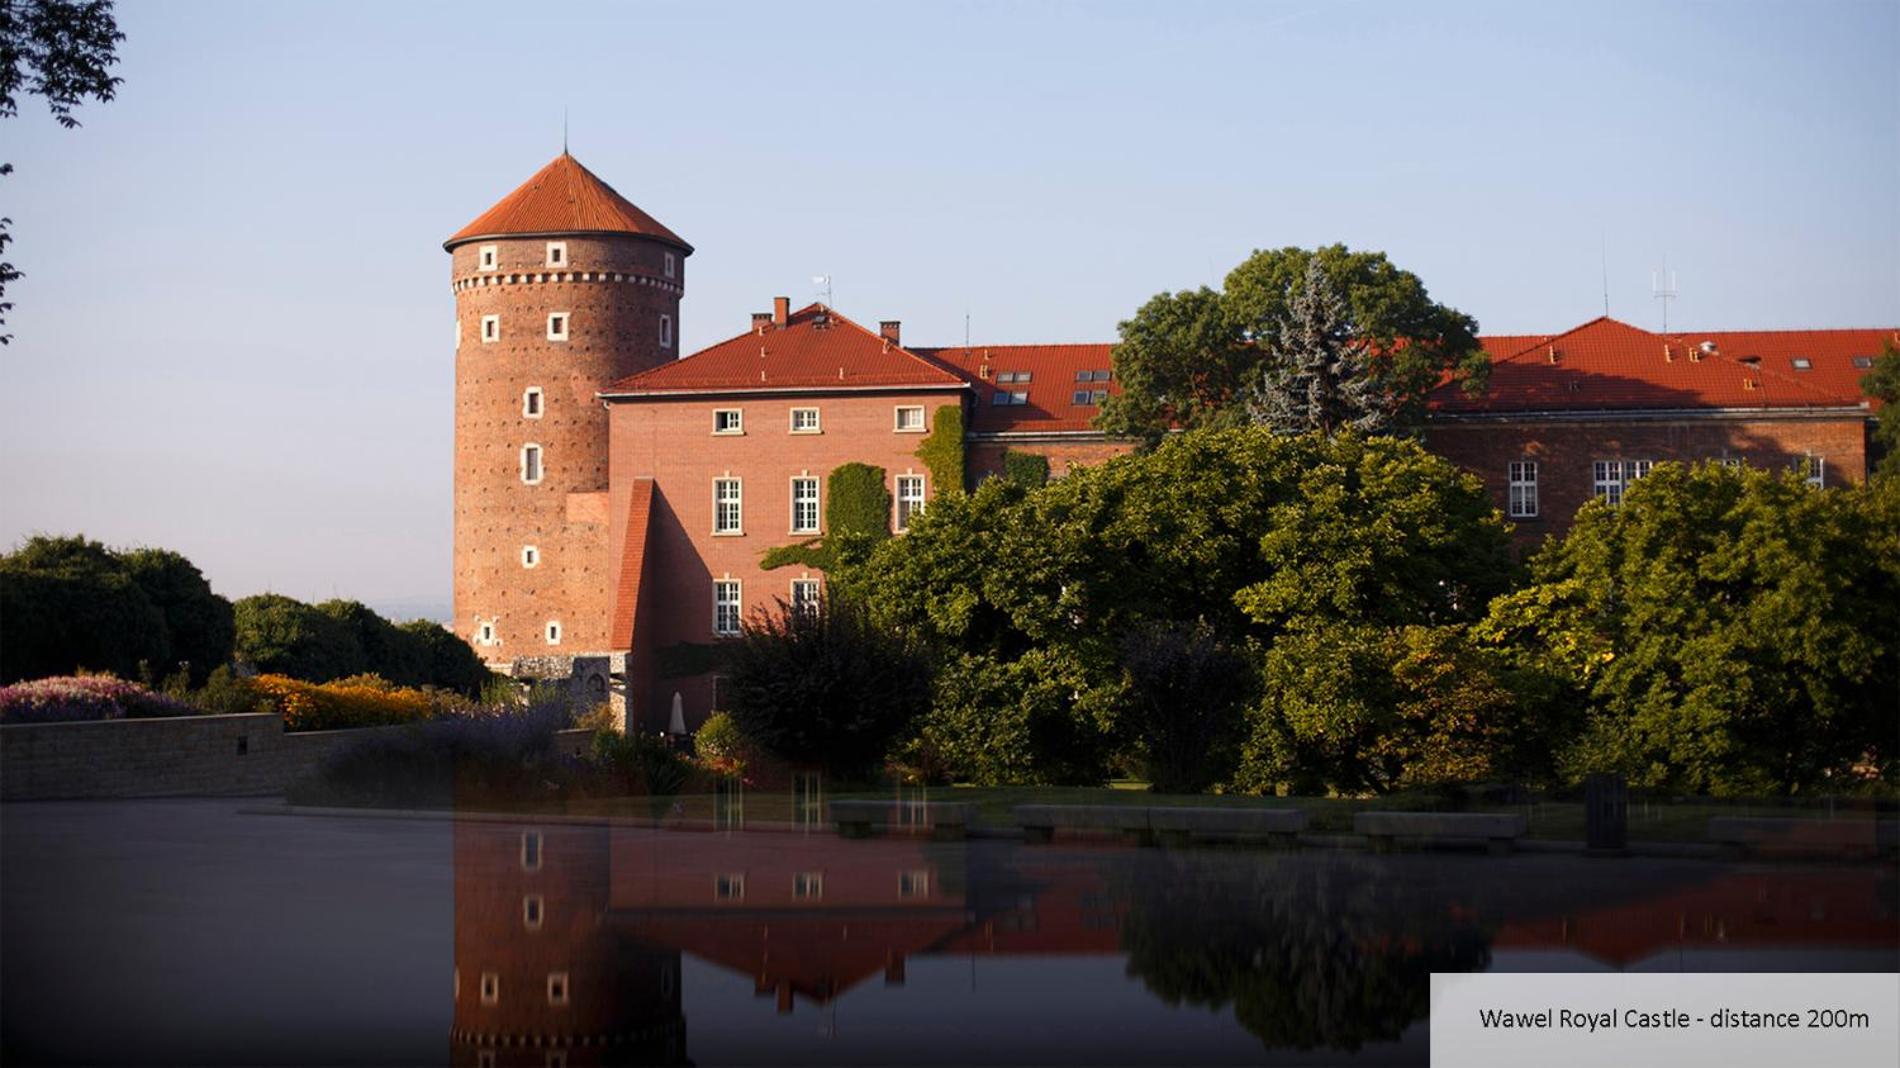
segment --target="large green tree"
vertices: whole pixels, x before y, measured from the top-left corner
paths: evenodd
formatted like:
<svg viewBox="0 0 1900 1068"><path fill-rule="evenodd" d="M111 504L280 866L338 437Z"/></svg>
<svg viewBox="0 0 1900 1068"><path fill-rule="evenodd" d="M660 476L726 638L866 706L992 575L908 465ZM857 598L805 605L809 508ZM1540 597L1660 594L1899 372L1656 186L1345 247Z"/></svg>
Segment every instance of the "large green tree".
<svg viewBox="0 0 1900 1068"><path fill-rule="evenodd" d="M1873 450L1876 460L1875 474L1887 478L1900 477L1900 348L1889 338L1871 370L1861 378L1861 388L1867 395L1880 401L1882 406L1875 416L1876 423L1872 436Z"/></svg>
<svg viewBox="0 0 1900 1068"><path fill-rule="evenodd" d="M213 592L202 572L183 555L171 550L147 548L122 553L120 558L128 574L164 618L169 637L169 663L186 665L192 685L202 685L212 671L232 660L235 635L234 614L231 602Z"/></svg>
<svg viewBox="0 0 1900 1068"><path fill-rule="evenodd" d="M330 614L281 594L260 594L238 600L234 605L237 656L261 672L282 674L314 682L324 682L372 670L353 625Z"/></svg>
<svg viewBox="0 0 1900 1068"><path fill-rule="evenodd" d="M1532 584L1495 602L1482 629L1489 639L1567 680L1587 707L1585 729L1561 756L1570 775L1621 770L1639 784L1729 794L1844 788L1875 774L1892 783L1900 765L1900 527L1900 482L1882 478L1864 486L1818 491L1793 474L1702 465L1661 464L1627 492L1619 508L1595 501L1578 512L1573 529L1534 558Z"/></svg>
<svg viewBox="0 0 1900 1068"><path fill-rule="evenodd" d="M1309 267L1316 261L1345 304L1338 326L1341 339L1363 347L1369 355L1364 372L1388 396L1393 427L1413 426L1423 417L1425 395L1448 375L1460 376L1471 389L1483 388L1488 364L1476 338L1477 324L1471 317L1432 300L1420 278L1393 265L1384 254L1334 245L1312 250L1291 247L1257 251L1229 273L1220 292L1205 288L1155 296L1122 325L1113 358L1122 393L1107 400L1097 424L1108 432L1157 441L1172 428L1226 427L1241 424L1269 371L1296 347L1287 326L1300 320L1292 307L1305 286Z"/></svg>
<svg viewBox="0 0 1900 1068"><path fill-rule="evenodd" d="M170 670L172 646L165 615L129 572L122 557L102 544L79 536L61 537L35 536L13 552L0 557L0 682L74 673L78 669L110 672L125 678L137 678L144 671L162 674Z"/></svg>
<svg viewBox="0 0 1900 1068"><path fill-rule="evenodd" d="M112 100L122 79L108 73L117 62L116 47L123 37L117 28L110 0L0 0L0 118L16 117L21 94L42 96L57 123L69 129L80 125L72 111L87 98L104 102ZM12 304L4 300L7 286L23 275L9 263L0 260L0 328ZM10 218L0 218L0 256L11 241ZM12 173L12 164L0 162L0 177ZM0 345L9 342L11 337L0 330Z"/></svg>

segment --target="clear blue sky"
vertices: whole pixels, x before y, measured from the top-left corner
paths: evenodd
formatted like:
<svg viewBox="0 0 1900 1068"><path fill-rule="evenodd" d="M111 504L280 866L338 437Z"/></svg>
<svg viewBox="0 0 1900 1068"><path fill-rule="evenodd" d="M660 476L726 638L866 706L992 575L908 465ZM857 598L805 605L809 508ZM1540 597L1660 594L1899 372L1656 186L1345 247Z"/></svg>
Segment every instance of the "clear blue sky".
<svg viewBox="0 0 1900 1068"><path fill-rule="evenodd" d="M832 273L838 307L858 319L901 318L916 343L983 342L1113 340L1116 322L1157 291L1215 283L1253 248L1334 242L1384 250L1490 332L1555 332L1600 312L1605 249L1612 314L1654 328L1651 271L1666 257L1681 281L1671 323L1716 329L1900 324L1900 3L1676 4L846 4L124 3L120 99L82 108L83 129L61 131L34 98L0 128L0 153L18 172L0 182L0 212L14 218L12 345L0 351L0 544L43 530L185 551L226 595L352 596L393 609L443 611L449 594L452 304L442 240L554 156L567 110L575 156L695 245L682 316L687 351L736 332L777 293L810 299L813 274Z"/></svg>

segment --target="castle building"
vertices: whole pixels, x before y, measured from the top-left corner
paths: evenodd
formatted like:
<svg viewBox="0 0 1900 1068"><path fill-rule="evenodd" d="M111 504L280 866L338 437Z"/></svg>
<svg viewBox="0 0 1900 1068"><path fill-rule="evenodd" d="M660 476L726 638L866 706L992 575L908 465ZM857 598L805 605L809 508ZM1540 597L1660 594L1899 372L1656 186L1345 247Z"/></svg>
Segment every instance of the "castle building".
<svg viewBox="0 0 1900 1068"><path fill-rule="evenodd" d="M563 677L625 708L628 725L696 727L720 701L716 677L693 665L696 651L736 635L747 613L819 597L824 576L810 567L763 567L766 551L824 536L829 473L850 462L883 469L896 533L941 490L920 452L946 417L959 427L968 479L1000 474L1011 451L1044 457L1052 477L1133 451L1092 426L1102 402L1117 390L1109 343L943 347L906 346L896 319L868 328L819 303L796 309L782 296L728 339L682 359L676 348L688 244L564 153L449 240L457 315L453 628L495 667L517 675ZM1482 337L1494 364L1489 390L1474 398L1449 385L1431 397L1426 445L1480 475L1524 547L1561 530L1588 499L1612 501L1660 460L1714 461L1796 469L1822 487L1865 478L1871 406L1857 385L1895 329L1655 334L1603 316L1561 334Z"/></svg>

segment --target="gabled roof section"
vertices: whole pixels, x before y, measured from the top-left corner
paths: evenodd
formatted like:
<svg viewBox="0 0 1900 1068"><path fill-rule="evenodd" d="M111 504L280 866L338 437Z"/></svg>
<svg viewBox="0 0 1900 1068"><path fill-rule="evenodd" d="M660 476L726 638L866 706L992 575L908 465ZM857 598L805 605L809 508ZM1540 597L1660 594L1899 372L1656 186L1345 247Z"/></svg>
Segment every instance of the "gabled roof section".
<svg viewBox="0 0 1900 1068"><path fill-rule="evenodd" d="M565 152L445 242L445 249L479 238L549 234L626 234L650 237L671 243L690 253L691 246L619 193Z"/></svg>
<svg viewBox="0 0 1900 1068"><path fill-rule="evenodd" d="M1877 355L1890 330L1824 330L1656 334L1605 316L1559 334L1546 336L1496 335L1481 339L1492 361L1489 389L1483 394L1468 397L1455 382L1441 386L1431 395L1431 411L1445 416L1520 412L1736 409L1792 410L1854 408L1863 404L1854 358Z"/></svg>
<svg viewBox="0 0 1900 1068"><path fill-rule="evenodd" d="M614 648L631 651L634 647L647 553L654 484L652 478L636 478L631 481L624 545L616 585L610 636Z"/></svg>
<svg viewBox="0 0 1900 1068"><path fill-rule="evenodd" d="M790 314L785 324L747 332L683 358L614 382L599 394L607 398L671 393L820 392L894 388L967 389L965 379L816 302Z"/></svg>
<svg viewBox="0 0 1900 1068"><path fill-rule="evenodd" d="M1077 344L1006 345L916 349L918 354L951 368L971 383L977 394L970 430L979 433L1051 433L1089 431L1100 408L1098 394L1118 394L1121 388L1112 373L1112 343L1083 343ZM1087 394L1087 403L1076 404L1077 395ZM1023 397L1022 403L1014 403L1017 394ZM1011 403L998 402L999 394Z"/></svg>

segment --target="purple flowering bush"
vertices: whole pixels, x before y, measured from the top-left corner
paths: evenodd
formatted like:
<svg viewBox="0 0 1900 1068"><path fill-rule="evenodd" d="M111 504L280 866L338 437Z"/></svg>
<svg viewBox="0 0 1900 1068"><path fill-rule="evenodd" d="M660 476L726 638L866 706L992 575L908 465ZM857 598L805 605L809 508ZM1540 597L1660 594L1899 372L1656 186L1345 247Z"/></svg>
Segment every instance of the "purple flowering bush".
<svg viewBox="0 0 1900 1068"><path fill-rule="evenodd" d="M196 715L198 710L181 702L154 692L143 686L108 676L65 676L47 678L0 687L0 724L27 724Z"/></svg>

